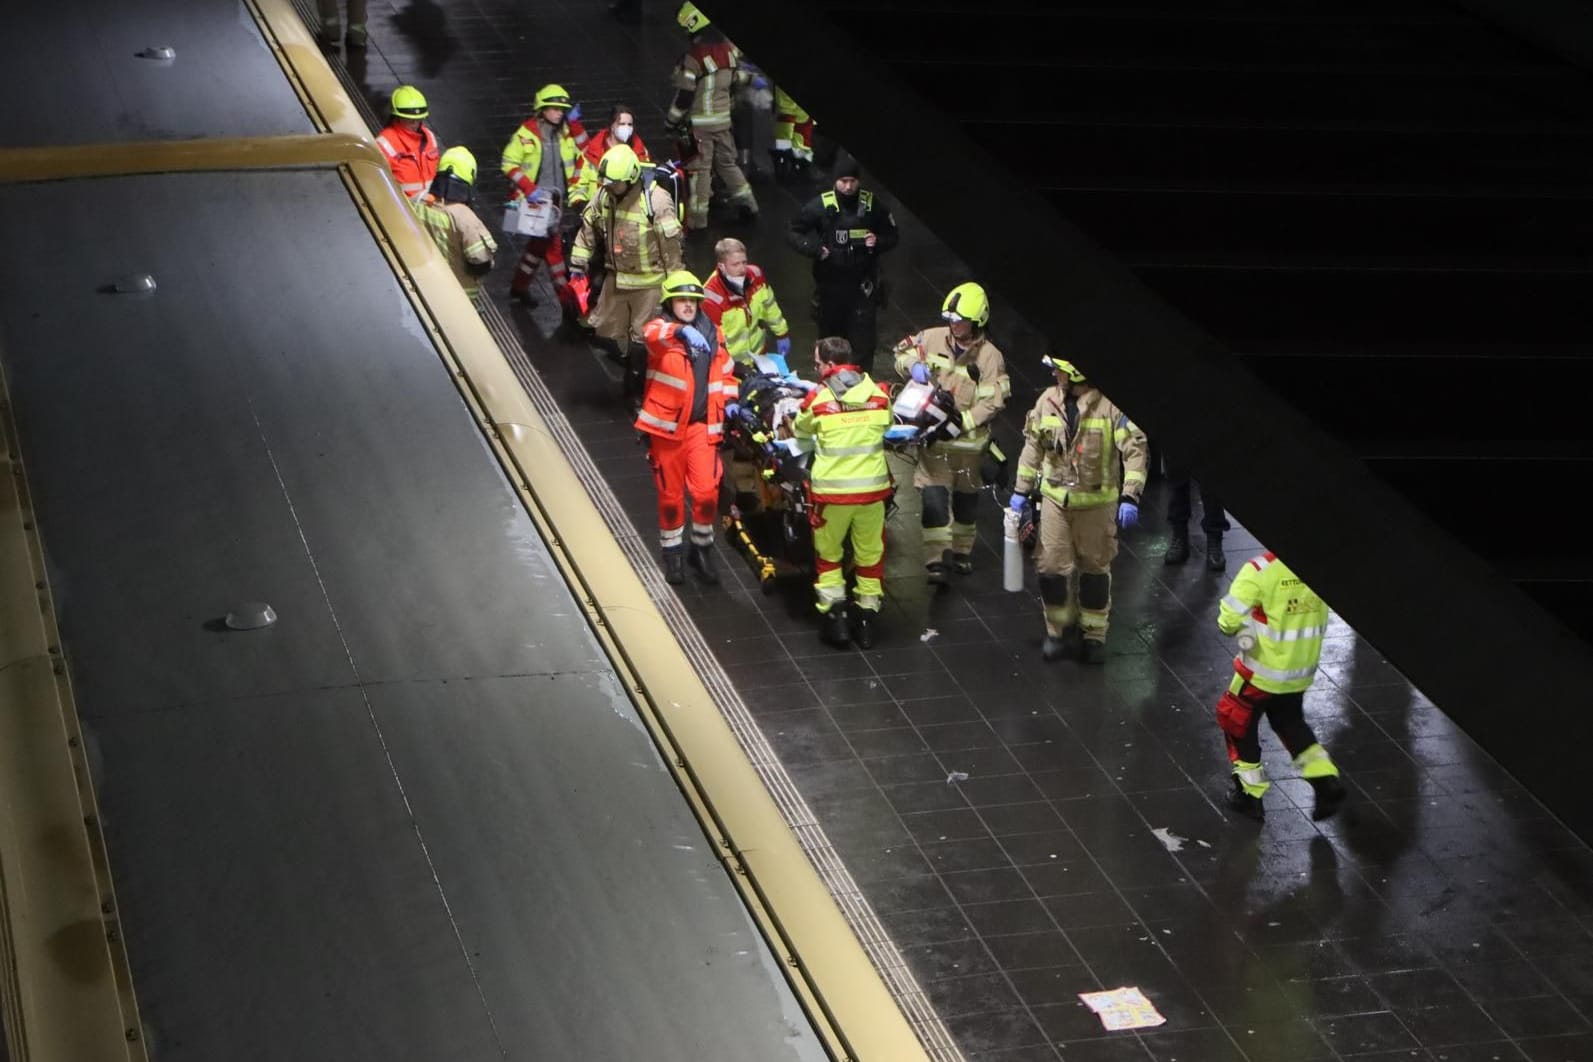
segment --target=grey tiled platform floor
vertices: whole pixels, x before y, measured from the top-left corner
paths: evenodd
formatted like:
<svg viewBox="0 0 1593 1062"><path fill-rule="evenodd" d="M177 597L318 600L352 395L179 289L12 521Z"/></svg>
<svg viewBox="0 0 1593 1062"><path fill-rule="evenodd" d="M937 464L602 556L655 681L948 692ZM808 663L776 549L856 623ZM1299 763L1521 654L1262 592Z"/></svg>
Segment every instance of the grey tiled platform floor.
<svg viewBox="0 0 1593 1062"><path fill-rule="evenodd" d="M1111 659L1100 670L1040 663L1037 602L999 590L994 504L988 506L976 573L933 604L896 609L882 646L869 653L830 651L815 642L805 587L766 598L731 554L723 589L682 588L693 616L969 1058L1006 1062L1135 1060L1593 1060L1593 856L1351 629L1335 624L1308 714L1350 780L1354 797L1340 818L1318 826L1275 740L1263 738L1276 786L1264 827L1228 820L1216 804L1228 770L1210 709L1228 674L1229 651L1211 623L1226 577L1163 565L1160 485L1152 484L1143 527L1126 535L1115 573ZM668 70L682 45L668 9L651 10L640 27L614 23L597 0L556 5L541 1L374 4L370 53L349 56L349 74L379 103L401 79L424 89L445 143L466 142L484 163L482 216L494 220L496 154L542 82L561 80L583 101L594 126L620 97L638 107L641 135L659 145ZM488 286L639 530L653 527L652 482L601 362L581 345L554 338L546 307L532 313L502 301L514 255L506 252ZM880 329L885 338L931 322L945 288L965 278L957 262L911 218L899 213L905 239L889 263L898 294ZM761 223L715 229L743 237L769 273L803 349L812 341L806 266L780 238L800 194L763 185ZM1107 1035L1076 993L1137 984L1168 1019L1162 1028ZM1019 418L1043 383L1036 362L1043 344L998 304L993 328L1017 381L1011 413ZM1260 547L1239 530L1227 538L1232 565ZM705 243L690 250L695 269L711 264Z"/></svg>

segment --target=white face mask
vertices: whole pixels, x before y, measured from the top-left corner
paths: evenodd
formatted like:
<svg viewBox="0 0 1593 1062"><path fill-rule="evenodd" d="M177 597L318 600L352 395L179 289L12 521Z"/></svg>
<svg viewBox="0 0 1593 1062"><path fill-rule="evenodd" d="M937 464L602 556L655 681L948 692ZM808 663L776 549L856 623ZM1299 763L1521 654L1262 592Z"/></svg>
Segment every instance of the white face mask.
<svg viewBox="0 0 1593 1062"><path fill-rule="evenodd" d="M622 143L628 142L632 135L634 126L630 124L618 124L613 129L615 138Z"/></svg>

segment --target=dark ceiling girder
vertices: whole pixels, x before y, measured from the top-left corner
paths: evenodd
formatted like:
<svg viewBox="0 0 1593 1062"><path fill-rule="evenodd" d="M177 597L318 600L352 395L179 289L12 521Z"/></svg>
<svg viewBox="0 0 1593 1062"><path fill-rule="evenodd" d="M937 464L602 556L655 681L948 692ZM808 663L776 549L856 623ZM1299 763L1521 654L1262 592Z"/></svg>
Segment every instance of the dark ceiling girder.
<svg viewBox="0 0 1593 1062"><path fill-rule="evenodd" d="M1593 744L1593 716L1582 708L1593 685L1593 650L1374 475L1348 450L1258 381L1233 354L1161 301L1122 264L1098 248L1044 199L880 63L819 4L808 0L720 3L698 4L756 62L813 114L824 132L850 149L891 194L920 218L1059 350L1079 361L1108 393L1169 449L1187 456L1250 530L1300 572L1358 632L1585 839L1593 837L1593 811L1579 754ZM1524 500L1510 497L1509 484L1478 482L1476 519L1498 521L1501 535L1530 534ZM999 27L952 19L946 32L1001 32ZM1322 380L1354 402L1353 380Z"/></svg>

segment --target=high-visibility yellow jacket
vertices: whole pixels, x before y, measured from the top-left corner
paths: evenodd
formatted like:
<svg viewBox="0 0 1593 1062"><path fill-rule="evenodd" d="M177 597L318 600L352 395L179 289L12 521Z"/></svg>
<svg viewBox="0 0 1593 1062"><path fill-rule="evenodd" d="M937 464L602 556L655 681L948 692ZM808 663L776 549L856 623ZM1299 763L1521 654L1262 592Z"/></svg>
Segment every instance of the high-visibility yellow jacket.
<svg viewBox="0 0 1593 1062"><path fill-rule="evenodd" d="M827 370L818 389L810 393L791 426L798 439L812 439L815 453L810 472L810 499L829 504L867 504L887 498L893 493L883 440L893 421L888 394L859 367L842 365Z"/></svg>
<svg viewBox="0 0 1593 1062"><path fill-rule="evenodd" d="M750 364L755 356L766 352L769 337L779 338L789 335L789 327L761 268L748 264L742 290L737 294L717 268L704 286L705 296L702 306L703 310L723 332L726 347L738 362Z"/></svg>
<svg viewBox="0 0 1593 1062"><path fill-rule="evenodd" d="M480 277L490 272L497 245L484 224L468 205L454 202L436 203L412 200L410 205L467 292L477 291Z"/></svg>
<svg viewBox="0 0 1593 1062"><path fill-rule="evenodd" d="M954 346L949 327L941 326L928 329L903 341L895 350L895 368L903 380L910 379L912 365L920 360L927 362L932 384L953 394L961 419L961 435L937 442L936 446L946 450L982 452L989 441L989 424L1004 406L1011 393L1011 385L1000 350L983 335L959 353Z"/></svg>
<svg viewBox="0 0 1593 1062"><path fill-rule="evenodd" d="M571 250L570 267L585 272L596 248L603 247L607 268L615 273L616 287L629 290L660 286L666 273L683 268L681 246L682 228L669 193L658 185L639 181L631 184L623 198L616 200L609 188L600 188L583 212L581 227Z"/></svg>
<svg viewBox="0 0 1593 1062"><path fill-rule="evenodd" d="M1219 605L1218 626L1227 635L1237 634L1247 626L1255 637L1254 647L1235 656L1234 670L1256 688L1273 693L1301 692L1309 688L1318 665L1329 616L1327 604L1270 551L1244 563Z"/></svg>
<svg viewBox="0 0 1593 1062"><path fill-rule="evenodd" d="M1148 444L1144 433L1097 388L1089 386L1076 395L1076 416L1070 431L1066 408L1066 390L1060 384L1044 391L1025 419L1025 446L1019 460L1015 491L1030 494L1038 480L1042 494L1068 509L1096 508L1126 499L1137 503L1146 483Z"/></svg>
<svg viewBox="0 0 1593 1062"><path fill-rule="evenodd" d="M511 186L511 197L518 198L536 190L545 146L538 125L538 116L534 115L517 128L505 146L500 165ZM589 138L581 123L567 121L561 123L555 136L565 175L567 198L575 199L583 161L582 149Z"/></svg>

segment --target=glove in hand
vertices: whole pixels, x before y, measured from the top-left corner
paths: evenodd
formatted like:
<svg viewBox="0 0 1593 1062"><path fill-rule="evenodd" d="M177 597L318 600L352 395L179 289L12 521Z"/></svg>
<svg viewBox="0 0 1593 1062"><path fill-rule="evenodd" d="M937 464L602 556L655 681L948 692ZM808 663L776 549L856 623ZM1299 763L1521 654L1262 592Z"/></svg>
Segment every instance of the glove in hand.
<svg viewBox="0 0 1593 1062"><path fill-rule="evenodd" d="M726 404L725 409L725 413L726 419L733 419L737 417L740 411L740 407L738 402L732 401Z"/></svg>
<svg viewBox="0 0 1593 1062"><path fill-rule="evenodd" d="M1014 493L1010 498L1008 504L1008 508L1017 513L1021 514L1027 504L1028 499L1026 495L1018 493Z"/></svg>
<svg viewBox="0 0 1593 1062"><path fill-rule="evenodd" d="M1137 524L1139 517L1139 506L1133 502L1123 501L1119 504L1118 517L1119 526L1125 529L1132 528Z"/></svg>
<svg viewBox="0 0 1593 1062"><path fill-rule="evenodd" d="M710 349L709 340L694 328L688 327L681 327L678 333L692 350L698 353L707 353Z"/></svg>
<svg viewBox="0 0 1593 1062"><path fill-rule="evenodd" d="M788 335L785 337L778 337L775 341L776 350L777 354L783 358L789 355L791 348L791 341Z"/></svg>
<svg viewBox="0 0 1593 1062"><path fill-rule="evenodd" d="M527 196L528 200L533 204L539 205L548 202L550 198L549 193L544 189L538 188Z"/></svg>
<svg viewBox="0 0 1593 1062"><path fill-rule="evenodd" d="M569 108L566 114L566 122L579 122L581 118L582 112L581 106L578 102L573 107Z"/></svg>
<svg viewBox="0 0 1593 1062"><path fill-rule="evenodd" d="M929 381L929 370L928 366L925 362L919 361L912 365L910 371L910 376L913 381L922 384L927 384Z"/></svg>

